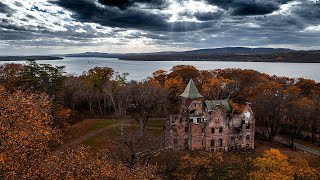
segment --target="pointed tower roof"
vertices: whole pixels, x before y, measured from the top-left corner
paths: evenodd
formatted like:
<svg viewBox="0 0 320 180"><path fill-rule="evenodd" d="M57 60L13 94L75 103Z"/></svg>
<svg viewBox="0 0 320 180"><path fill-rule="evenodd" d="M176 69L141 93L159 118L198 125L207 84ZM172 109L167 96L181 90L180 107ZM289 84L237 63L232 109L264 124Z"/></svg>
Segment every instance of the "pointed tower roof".
<svg viewBox="0 0 320 180"><path fill-rule="evenodd" d="M180 96L185 98L194 99L203 97L198 91L192 79L190 79L190 80L184 91Z"/></svg>

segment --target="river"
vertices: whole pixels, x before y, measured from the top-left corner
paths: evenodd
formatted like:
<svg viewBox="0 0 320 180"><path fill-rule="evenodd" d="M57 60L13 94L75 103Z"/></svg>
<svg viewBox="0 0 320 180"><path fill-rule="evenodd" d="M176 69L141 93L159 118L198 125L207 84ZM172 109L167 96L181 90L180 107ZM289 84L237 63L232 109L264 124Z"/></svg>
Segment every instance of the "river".
<svg viewBox="0 0 320 180"><path fill-rule="evenodd" d="M135 80L141 80L146 78L151 75L154 71L161 69L169 71L173 66L178 65L192 65L201 70L220 69L230 68L251 69L264 73L271 75L284 76L293 78L297 78L302 77L308 79L312 79L320 83L320 64L312 63L275 63L253 62L244 62L204 61L197 62L195 61L127 61L119 60L116 58L72 57L66 57L62 60L47 60L37 61L38 63L55 65L60 66L65 66L65 69L68 74L79 75L91 68L98 66L103 67L107 66L113 68L116 72L123 73L129 73L128 79ZM25 63L25 61L0 61L0 64L9 63Z"/></svg>

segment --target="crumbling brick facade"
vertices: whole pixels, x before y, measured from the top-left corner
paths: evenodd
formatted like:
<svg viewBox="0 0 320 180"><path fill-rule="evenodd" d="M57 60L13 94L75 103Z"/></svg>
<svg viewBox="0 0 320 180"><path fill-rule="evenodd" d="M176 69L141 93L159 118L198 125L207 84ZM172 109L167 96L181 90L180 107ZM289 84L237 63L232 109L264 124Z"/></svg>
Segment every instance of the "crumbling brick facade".
<svg viewBox="0 0 320 180"><path fill-rule="evenodd" d="M210 100L205 101L196 88L192 80L191 79L185 91L181 96L181 100L180 113L177 115L171 115L167 120L165 127L165 136L167 145L177 149L189 149L194 150L199 149L203 149L207 151L225 151L241 149L254 149L255 120L249 103L247 103L243 112L239 115L233 114L227 100Z"/></svg>

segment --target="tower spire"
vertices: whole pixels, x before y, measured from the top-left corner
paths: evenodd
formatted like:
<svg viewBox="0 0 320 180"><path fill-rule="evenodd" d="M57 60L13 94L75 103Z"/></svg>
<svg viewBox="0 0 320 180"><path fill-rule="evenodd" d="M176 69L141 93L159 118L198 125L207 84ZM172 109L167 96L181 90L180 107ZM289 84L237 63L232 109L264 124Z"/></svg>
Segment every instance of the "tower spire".
<svg viewBox="0 0 320 180"><path fill-rule="evenodd" d="M198 91L192 79L190 79L190 80L184 91L180 96L181 97L192 99L202 98L203 97Z"/></svg>

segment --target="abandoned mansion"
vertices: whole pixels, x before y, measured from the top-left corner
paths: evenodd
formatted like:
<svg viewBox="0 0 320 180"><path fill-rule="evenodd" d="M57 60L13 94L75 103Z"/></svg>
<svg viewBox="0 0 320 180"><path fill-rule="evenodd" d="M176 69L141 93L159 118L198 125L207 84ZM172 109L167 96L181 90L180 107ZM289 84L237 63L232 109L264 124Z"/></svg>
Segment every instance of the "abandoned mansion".
<svg viewBox="0 0 320 180"><path fill-rule="evenodd" d="M215 151L219 150L226 151L240 149L254 149L255 120L249 102L246 106L241 114L234 114L231 109L227 100L204 100L203 96L198 91L193 81L190 80L184 92L180 95L181 99L180 113L177 115L171 115L167 120L165 127L165 137L167 145L177 149L189 149L194 150L199 149L203 149L207 151Z"/></svg>

